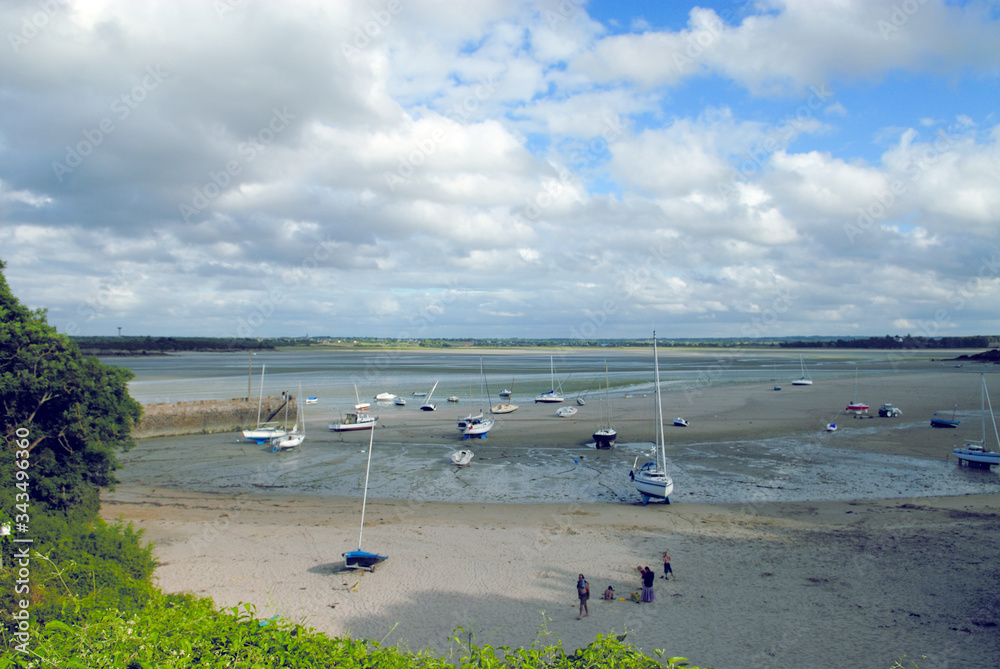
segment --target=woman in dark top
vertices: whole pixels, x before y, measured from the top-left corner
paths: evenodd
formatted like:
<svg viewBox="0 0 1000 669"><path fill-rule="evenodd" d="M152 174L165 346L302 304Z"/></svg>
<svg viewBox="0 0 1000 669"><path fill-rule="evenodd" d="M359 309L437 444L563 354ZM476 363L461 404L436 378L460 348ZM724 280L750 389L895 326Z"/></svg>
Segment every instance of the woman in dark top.
<svg viewBox="0 0 1000 669"><path fill-rule="evenodd" d="M653 584L655 580L655 573L648 567L637 567L642 577L643 582L643 586L641 594L641 602L651 602L655 600L655 595L653 587Z"/></svg>

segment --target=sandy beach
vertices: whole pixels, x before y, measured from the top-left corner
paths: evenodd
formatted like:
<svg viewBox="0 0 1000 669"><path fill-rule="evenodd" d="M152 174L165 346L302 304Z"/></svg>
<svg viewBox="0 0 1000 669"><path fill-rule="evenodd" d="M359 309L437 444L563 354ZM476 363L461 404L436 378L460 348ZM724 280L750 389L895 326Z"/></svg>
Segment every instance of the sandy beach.
<svg viewBox="0 0 1000 669"><path fill-rule="evenodd" d="M943 486L923 494L786 502L742 493L736 503L710 504L684 501L684 462L677 462L675 503L642 505L637 494L611 502L517 503L415 501L370 493L362 547L391 556L373 573L343 571L342 552L358 547L361 496L306 494L291 488L192 489L167 478L137 480L126 457L118 490L104 495L103 517L131 520L156 545L158 585L166 591L210 596L221 606L252 602L262 618L278 615L327 633L376 639L405 648L448 653L455 628L473 632L476 642L509 647L551 643L553 634L567 650L588 644L596 634L628 631L628 640L652 656L655 648L711 667L887 667L904 656L924 667L990 667L1000 660L1000 567L1000 482L997 473L962 469L957 475L986 493L955 495ZM688 417L692 426L668 432L668 460L710 444L781 438L883 458L916 458L954 479L958 465L945 457L964 437L978 438L978 370L923 363L917 369L890 369L865 381L864 396L875 413L880 402L893 402L905 410L901 419L837 417L837 433L821 429L854 394L854 378L777 392L755 385L710 383L664 395L665 412ZM594 459L601 454L586 445L593 419L574 430L550 415L552 407L524 405L490 433L489 446L470 444L487 458L470 466L485 471L498 449L515 459L542 445L558 444ZM459 446L451 414L412 412L387 415L375 436L377 447L414 441L441 445L441 470L450 470L442 455ZM609 583L622 598L639 587L638 565L649 566L660 575L662 551L671 551L676 579L655 581L656 602L602 601L599 597ZM324 430L328 415L311 418L308 448L357 452L367 446L367 435L335 435ZM615 401L616 428L646 440L647 409L636 399ZM958 430L930 429L928 416L959 405L964 421ZM590 616L578 621L575 577L582 571L591 584ZM251 449L241 457L228 444L218 458L266 457ZM137 463L158 445L152 440L137 447Z"/></svg>

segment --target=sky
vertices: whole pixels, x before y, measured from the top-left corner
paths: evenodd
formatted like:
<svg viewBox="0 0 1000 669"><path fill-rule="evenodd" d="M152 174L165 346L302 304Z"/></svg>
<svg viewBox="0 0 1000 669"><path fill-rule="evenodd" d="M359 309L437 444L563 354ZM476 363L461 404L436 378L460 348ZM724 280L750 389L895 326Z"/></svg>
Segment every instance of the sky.
<svg viewBox="0 0 1000 669"><path fill-rule="evenodd" d="M686 3L555 0L339 0L5 0L0 6L0 258L15 296L70 335L279 336L646 338L654 328L663 338L1000 334L1000 2L923 0L804 0Z"/></svg>

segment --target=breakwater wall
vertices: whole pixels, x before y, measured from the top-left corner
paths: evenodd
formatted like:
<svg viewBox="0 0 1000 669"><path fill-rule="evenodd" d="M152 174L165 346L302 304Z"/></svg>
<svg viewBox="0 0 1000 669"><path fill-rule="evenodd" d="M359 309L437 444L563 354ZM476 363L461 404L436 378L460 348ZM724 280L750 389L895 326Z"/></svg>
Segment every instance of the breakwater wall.
<svg viewBox="0 0 1000 669"><path fill-rule="evenodd" d="M258 399L237 398L228 400L210 400L143 405L143 415L131 432L134 438L225 432L234 432L253 427L257 424L258 412ZM274 420L280 423L284 421L286 397L264 397L260 409L261 421ZM294 424L297 408L295 396L288 396L288 428Z"/></svg>

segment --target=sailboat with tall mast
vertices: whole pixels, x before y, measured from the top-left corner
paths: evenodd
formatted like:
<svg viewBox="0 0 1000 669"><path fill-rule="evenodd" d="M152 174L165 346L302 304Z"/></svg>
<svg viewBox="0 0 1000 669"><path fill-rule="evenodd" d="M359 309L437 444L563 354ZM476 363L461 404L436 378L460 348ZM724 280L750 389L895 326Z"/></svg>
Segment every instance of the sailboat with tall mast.
<svg viewBox="0 0 1000 669"><path fill-rule="evenodd" d="M848 412L853 412L856 414L860 414L867 413L870 407L868 404L857 399L858 395L858 369L856 366L856 375L855 384L854 399L849 402L845 409Z"/></svg>
<svg viewBox="0 0 1000 669"><path fill-rule="evenodd" d="M596 430L593 435L596 449L610 449L615 445L616 441L617 433L611 422L611 407L609 393L609 379L607 362L605 359L606 385L606 389L604 401L602 409L602 419L606 413L607 420L604 425Z"/></svg>
<svg viewBox="0 0 1000 669"><path fill-rule="evenodd" d="M258 405L257 424L255 428L244 430L242 432L243 437L248 440L264 443L269 440L284 437L287 433L286 429L278 427L276 422L261 423L262 400L263 394L263 384L266 365L262 364L259 402ZM288 402L287 396L285 401Z"/></svg>
<svg viewBox="0 0 1000 669"><path fill-rule="evenodd" d="M813 383L812 379L808 377L804 365L804 361L801 355L800 358L800 364L802 372L802 376L798 379L792 381L792 385L797 386L811 386Z"/></svg>
<svg viewBox="0 0 1000 669"><path fill-rule="evenodd" d="M993 465L1000 465L1000 452L986 451L986 414L988 409L996 442L1000 447L1000 437L986 387L985 374L981 374L981 393L982 435L980 441L967 440L963 448L953 448L953 453L958 459L960 464L964 463L969 465L988 469Z"/></svg>
<svg viewBox="0 0 1000 669"><path fill-rule="evenodd" d="M663 416L655 330L653 334L655 393L656 403L654 421L654 433L659 439L659 451L655 454L656 460L644 463L641 467L637 467L638 456L635 461L629 475L635 486L643 497L643 505L647 504L650 499L661 499L670 504L669 495L673 493L674 485L672 479L666 472L665 441L663 426Z"/></svg>
<svg viewBox="0 0 1000 669"><path fill-rule="evenodd" d="M550 367L551 387L551 391L545 391L535 398L535 403L560 403L564 401L564 399L556 390L554 371L554 364L553 357L550 355Z"/></svg>
<svg viewBox="0 0 1000 669"><path fill-rule="evenodd" d="M487 433L491 430L495 423L494 419L484 416L484 410L480 409L479 413L474 415L470 412L469 416L458 420L458 428L462 433L463 440L474 437L482 438L486 438ZM483 387L486 382L483 366L482 356L480 362L481 381L480 402L485 403L485 398L489 394L484 395Z"/></svg>
<svg viewBox="0 0 1000 669"><path fill-rule="evenodd" d="M357 550L342 553L347 569L360 569L373 572L378 563L388 559L388 557L362 550L362 542L366 504L372 454L374 430L371 431L368 452L361 518L361 525Z"/></svg>
<svg viewBox="0 0 1000 669"><path fill-rule="evenodd" d="M299 446L305 441L305 432L304 405L297 403L296 421L292 431L283 436L272 439L272 446L274 452L293 449ZM300 384L297 399L301 397L302 393ZM301 430L299 424L301 420Z"/></svg>

